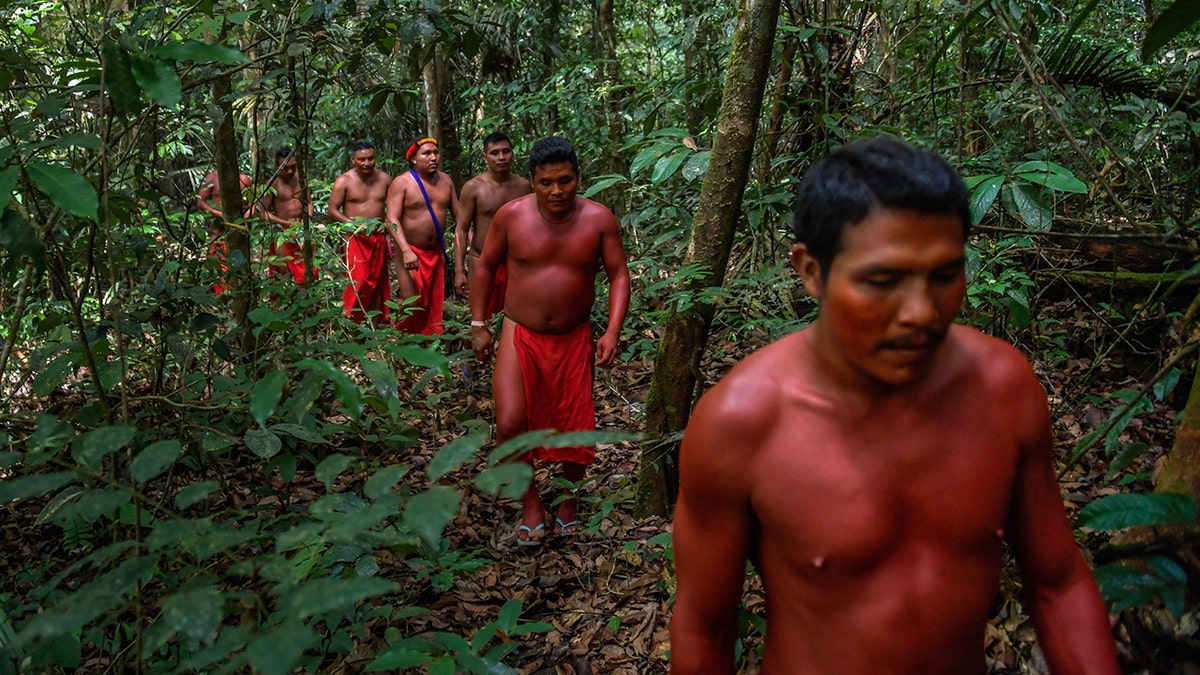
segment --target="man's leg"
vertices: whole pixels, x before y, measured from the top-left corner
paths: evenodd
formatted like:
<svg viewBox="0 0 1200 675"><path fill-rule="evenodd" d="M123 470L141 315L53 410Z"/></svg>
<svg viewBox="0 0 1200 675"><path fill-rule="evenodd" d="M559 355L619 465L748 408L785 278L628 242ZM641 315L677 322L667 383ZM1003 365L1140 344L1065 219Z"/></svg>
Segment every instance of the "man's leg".
<svg viewBox="0 0 1200 675"><path fill-rule="evenodd" d="M496 437L498 445L528 430L523 377L513 340L514 322L505 318L502 325L493 377L493 389L497 426ZM536 529L545 524L546 512L535 484L532 480L522 499L522 525L529 529L518 531L518 538L522 540L540 539L543 531ZM532 464L532 458L525 460Z"/></svg>
<svg viewBox="0 0 1200 675"><path fill-rule="evenodd" d="M554 534L571 534L581 529L581 524L578 520L578 500L574 490L564 489L564 497L559 504L556 511L556 521L554 529ZM575 462L563 461L562 466L562 476L565 480L575 484L579 483L584 477L587 465Z"/></svg>

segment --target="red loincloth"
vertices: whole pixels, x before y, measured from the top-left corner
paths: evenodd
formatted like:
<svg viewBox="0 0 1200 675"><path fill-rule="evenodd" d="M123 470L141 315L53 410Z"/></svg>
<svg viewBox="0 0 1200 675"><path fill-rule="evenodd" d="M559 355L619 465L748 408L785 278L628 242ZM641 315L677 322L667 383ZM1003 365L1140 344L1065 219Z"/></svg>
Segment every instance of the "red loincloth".
<svg viewBox="0 0 1200 675"><path fill-rule="evenodd" d="M278 242L273 242L268 255L272 257L283 257L286 265L280 265L274 262L269 265L270 274L281 276L286 273L290 273L295 283L301 286L305 285L309 275L305 275L306 269L303 254L303 247L295 241L285 240ZM311 276L314 280L319 273L314 266Z"/></svg>
<svg viewBox="0 0 1200 675"><path fill-rule="evenodd" d="M213 284L212 289L213 294L218 295L222 294L229 290L230 286L226 281L225 275L229 269L225 261L227 256L226 247L223 239L223 235L219 233L214 233L213 238L209 245L207 252L208 257L218 260L221 272L220 278L218 282Z"/></svg>
<svg viewBox="0 0 1200 675"><path fill-rule="evenodd" d="M494 279L487 309L487 318L489 319L504 309L505 296L507 284L507 265L502 263L495 268Z"/></svg>
<svg viewBox="0 0 1200 675"><path fill-rule="evenodd" d="M387 235L382 230L374 234L354 234L349 239L346 250L348 273L351 283L346 286L343 293L343 305L345 314L357 323L361 323L370 311L382 311L382 317L386 320L389 314L389 308L384 304L390 297L390 283L388 269L388 258Z"/></svg>
<svg viewBox="0 0 1200 675"><path fill-rule="evenodd" d="M413 247L412 249L418 257L419 264L417 270L409 270L417 288L417 302L412 306L414 311L409 317L396 323L396 329L411 334L431 335L443 333L443 317L445 294L445 270L443 256L440 249L429 250Z"/></svg>
<svg viewBox="0 0 1200 675"><path fill-rule="evenodd" d="M595 429L596 422L593 393L595 352L589 323L585 322L569 333L559 335L538 333L515 323L513 337L517 359L522 372L529 430L554 429L563 432L590 431ZM595 446L577 446L560 448L537 448L532 451L533 459L545 461L566 461L589 465L595 458Z"/></svg>

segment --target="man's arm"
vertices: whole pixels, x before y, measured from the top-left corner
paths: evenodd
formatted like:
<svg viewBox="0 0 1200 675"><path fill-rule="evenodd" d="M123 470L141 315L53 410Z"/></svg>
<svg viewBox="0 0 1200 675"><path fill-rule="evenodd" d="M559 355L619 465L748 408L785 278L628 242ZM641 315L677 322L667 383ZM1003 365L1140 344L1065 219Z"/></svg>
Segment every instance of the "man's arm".
<svg viewBox="0 0 1200 675"><path fill-rule="evenodd" d="M493 340L486 322L488 305L493 288L495 270L507 257L507 232L510 220L515 217L516 209L511 207L513 201L498 210L492 221L479 259L476 264L468 297L471 311L471 325L472 347L477 360L485 362L494 355Z"/></svg>
<svg viewBox="0 0 1200 675"><path fill-rule="evenodd" d="M260 200L261 209L263 214L269 222L286 227L290 225L290 222L280 217L274 212L275 206L275 200L279 189L274 183L265 193Z"/></svg>
<svg viewBox="0 0 1200 675"><path fill-rule="evenodd" d="M618 223L612 213L602 206L605 218L601 231L601 258L609 279L609 318L605 334L597 341L596 354L596 364L603 367L611 364L617 355L617 349L622 328L629 306L631 291L630 277Z"/></svg>
<svg viewBox="0 0 1200 675"><path fill-rule="evenodd" d="M467 277L467 254L471 246L471 227L475 219L476 183L474 178L464 185L459 205L459 211L455 218L455 287L461 296L469 297L469 291Z"/></svg>
<svg viewBox="0 0 1200 675"><path fill-rule="evenodd" d="M332 188L327 208L327 214L332 221L346 223L352 222L352 219L346 216L342 211L346 193L346 180L343 176L339 176L335 181Z"/></svg>
<svg viewBox="0 0 1200 675"><path fill-rule="evenodd" d="M216 172L212 172L204 177L202 184L197 197L197 207L219 218L223 215L219 208L212 204L211 200L216 189L217 182L218 178Z"/></svg>
<svg viewBox="0 0 1200 675"><path fill-rule="evenodd" d="M403 270L410 270L417 269L419 262L417 257L404 235L402 221L405 199L407 172L395 178L389 186L386 198L386 222L388 231L392 237L401 256L402 269L399 265L397 271L403 287Z"/></svg>
<svg viewBox="0 0 1200 675"><path fill-rule="evenodd" d="M673 522L673 540L676 575L676 597L670 625L672 675L731 675L734 671L734 642L737 636L736 616L744 585L747 556L753 520L743 473L748 462L744 449L759 436L746 430L746 418L769 425L762 412L746 411L727 381L710 390L697 404L684 435L680 453L680 491ZM763 409L774 409L768 402Z"/></svg>
<svg viewBox="0 0 1200 675"><path fill-rule="evenodd" d="M1009 399L1020 432L1021 454L1014 486L1010 523L1010 541L1020 568L1026 601L1036 629L1040 645L1052 672L1056 675L1117 675L1120 671L1107 611L1090 570L1079 550L1066 515L1060 490L1053 470L1051 421L1044 393L1035 375L1023 358L1014 354L1014 375L1020 379Z"/></svg>

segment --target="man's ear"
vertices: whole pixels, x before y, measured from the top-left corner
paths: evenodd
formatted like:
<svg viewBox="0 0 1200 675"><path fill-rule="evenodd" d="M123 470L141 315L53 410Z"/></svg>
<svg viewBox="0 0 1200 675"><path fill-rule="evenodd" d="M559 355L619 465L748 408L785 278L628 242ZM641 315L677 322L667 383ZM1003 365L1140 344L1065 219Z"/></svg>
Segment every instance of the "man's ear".
<svg viewBox="0 0 1200 675"><path fill-rule="evenodd" d="M793 246L790 253L791 264L801 278L807 292L815 298L820 298L823 291L822 277L820 264L815 257L808 253L806 245L802 243L798 243Z"/></svg>

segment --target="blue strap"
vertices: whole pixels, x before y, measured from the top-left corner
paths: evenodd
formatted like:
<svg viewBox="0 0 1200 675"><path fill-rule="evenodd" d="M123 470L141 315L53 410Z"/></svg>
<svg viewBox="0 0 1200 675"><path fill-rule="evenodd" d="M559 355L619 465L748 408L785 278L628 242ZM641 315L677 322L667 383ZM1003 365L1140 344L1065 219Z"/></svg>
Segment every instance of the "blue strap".
<svg viewBox="0 0 1200 675"><path fill-rule="evenodd" d="M444 243L444 235L437 217L435 213L425 187L418 173L414 168L409 170L421 191L430 214L437 234L440 247L448 267L452 265Z"/></svg>

